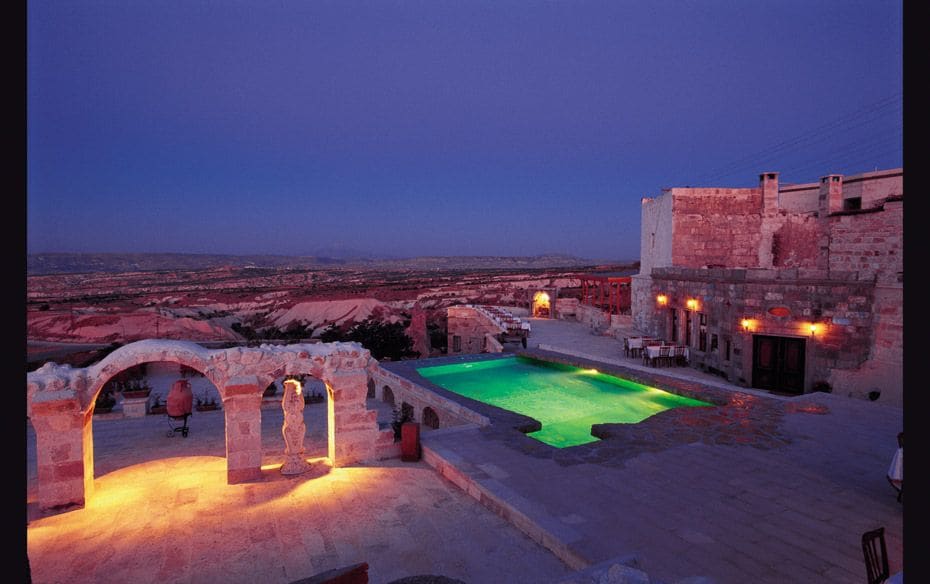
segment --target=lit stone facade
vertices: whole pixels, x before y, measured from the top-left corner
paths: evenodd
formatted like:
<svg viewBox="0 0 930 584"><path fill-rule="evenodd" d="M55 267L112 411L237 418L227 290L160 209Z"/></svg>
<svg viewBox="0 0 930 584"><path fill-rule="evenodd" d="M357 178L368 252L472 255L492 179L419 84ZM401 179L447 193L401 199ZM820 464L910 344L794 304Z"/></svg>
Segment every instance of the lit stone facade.
<svg viewBox="0 0 930 584"><path fill-rule="evenodd" d="M96 364L86 368L75 369L69 366L50 363L27 375L27 413L36 431L38 474L38 502L41 509L84 504L93 494L93 414L96 398L106 382L117 373L142 363L159 361L183 364L200 372L216 386L220 394L226 421L227 480L230 484L253 480L261 476L261 404L263 390L275 379L287 375L307 374L324 382L330 397L328 401L329 458L334 467L397 456L391 429L379 430L376 411L366 409L366 395L369 376L380 367L368 351L355 343L303 344L210 350L187 341L145 340L121 347Z"/></svg>
<svg viewBox="0 0 930 584"><path fill-rule="evenodd" d="M500 343L495 344L494 338L507 331L504 327L496 323L479 310L468 306L452 306L447 309L447 323L448 347L447 351L449 355L460 354L471 354L487 352L500 352Z"/></svg>
<svg viewBox="0 0 930 584"><path fill-rule="evenodd" d="M877 391L882 401L902 403L903 323L903 169L893 169L850 176L828 175L813 184L779 186L777 173L762 173L758 188L672 188L655 198L642 199L641 271L632 281L633 324L648 334L689 344L694 366L717 373L740 385L778 389L759 382L769 374L770 348L799 350L801 382L787 392L811 391L818 382L827 382L836 394L862 396ZM773 374L780 376L778 361Z"/></svg>

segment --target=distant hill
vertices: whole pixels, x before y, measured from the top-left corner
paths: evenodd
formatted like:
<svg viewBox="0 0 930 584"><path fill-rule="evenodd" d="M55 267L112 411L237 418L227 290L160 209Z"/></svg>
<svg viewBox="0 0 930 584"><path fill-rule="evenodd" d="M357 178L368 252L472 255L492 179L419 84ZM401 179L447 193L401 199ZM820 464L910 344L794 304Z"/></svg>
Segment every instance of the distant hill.
<svg viewBox="0 0 930 584"><path fill-rule="evenodd" d="M159 253L42 253L27 255L27 276L75 273L109 273L182 270L198 270L225 267L285 268L316 269L331 267L364 267L376 269L489 269L536 268L577 268L594 266L606 263L616 264L616 261L586 259L568 255L552 254L533 256L430 256L396 259L336 258L321 256L241 255Z"/></svg>

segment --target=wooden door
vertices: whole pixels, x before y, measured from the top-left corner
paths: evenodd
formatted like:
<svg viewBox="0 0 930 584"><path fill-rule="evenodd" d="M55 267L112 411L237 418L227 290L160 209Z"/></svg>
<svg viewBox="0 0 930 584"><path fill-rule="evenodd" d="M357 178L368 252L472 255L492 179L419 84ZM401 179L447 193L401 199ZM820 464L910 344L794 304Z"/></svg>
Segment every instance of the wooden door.
<svg viewBox="0 0 930 584"><path fill-rule="evenodd" d="M754 335L753 340L753 363L752 386L756 388L795 394L803 394L804 384L805 339L801 338Z"/></svg>

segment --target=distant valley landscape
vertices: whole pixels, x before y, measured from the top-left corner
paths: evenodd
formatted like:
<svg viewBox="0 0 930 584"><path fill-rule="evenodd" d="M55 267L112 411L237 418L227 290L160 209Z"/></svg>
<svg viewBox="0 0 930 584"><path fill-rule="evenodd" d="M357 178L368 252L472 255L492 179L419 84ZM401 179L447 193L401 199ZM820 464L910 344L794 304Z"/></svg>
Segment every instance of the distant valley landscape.
<svg viewBox="0 0 930 584"><path fill-rule="evenodd" d="M185 254L37 254L28 257L27 282L27 339L30 363L69 352L58 343L112 346L147 338L175 339L209 343L287 342L316 340L328 328L346 329L367 319L387 323L403 323L411 337L418 339L419 353L439 351L445 335L445 307L465 303L528 305L528 294L534 289L556 287L563 297L581 295L578 274L602 271L636 273L638 263L599 263L569 256L502 257L431 257L371 260L276 256L224 256ZM90 347L76 347L85 353Z"/></svg>

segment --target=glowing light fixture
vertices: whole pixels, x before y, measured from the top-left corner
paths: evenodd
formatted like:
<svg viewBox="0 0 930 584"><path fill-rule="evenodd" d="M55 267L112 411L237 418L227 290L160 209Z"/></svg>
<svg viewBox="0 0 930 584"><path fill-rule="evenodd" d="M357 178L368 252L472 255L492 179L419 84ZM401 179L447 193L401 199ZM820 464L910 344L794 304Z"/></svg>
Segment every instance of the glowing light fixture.
<svg viewBox="0 0 930 584"><path fill-rule="evenodd" d="M749 319L745 318L743 319L742 319L740 323L743 329L743 330L748 332L752 330L753 321Z"/></svg>
<svg viewBox="0 0 930 584"><path fill-rule="evenodd" d="M664 294L658 294L656 298L657 303L661 305L666 305L668 302L668 297Z"/></svg>
<svg viewBox="0 0 930 584"><path fill-rule="evenodd" d="M815 323L811 323L809 326L810 335L813 337L816 333L818 329L818 325Z"/></svg>
<svg viewBox="0 0 930 584"><path fill-rule="evenodd" d="M697 310L698 306L698 302L695 298L691 298L686 301L686 305L688 309L693 310Z"/></svg>

